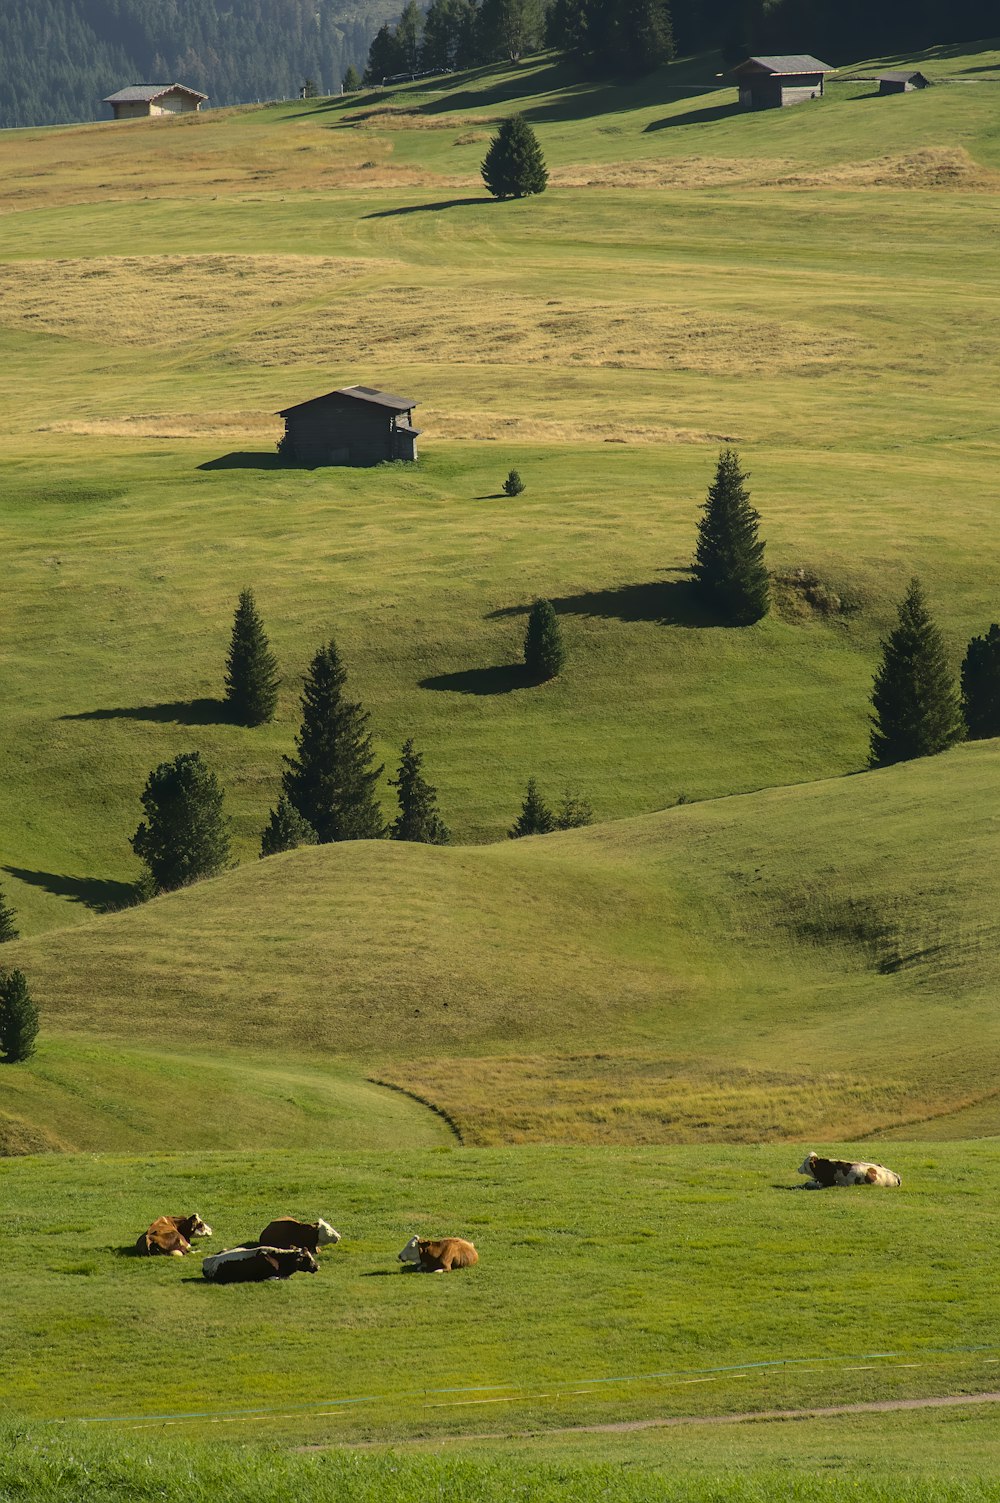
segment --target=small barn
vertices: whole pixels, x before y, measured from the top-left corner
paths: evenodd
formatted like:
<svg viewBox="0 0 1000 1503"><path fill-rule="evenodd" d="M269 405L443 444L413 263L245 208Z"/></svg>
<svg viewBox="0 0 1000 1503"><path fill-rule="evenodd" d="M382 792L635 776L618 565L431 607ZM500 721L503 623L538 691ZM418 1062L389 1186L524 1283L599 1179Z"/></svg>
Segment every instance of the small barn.
<svg viewBox="0 0 1000 1503"><path fill-rule="evenodd" d="M732 70L738 81L740 105L747 109L779 108L822 97L824 93L824 77L836 70L810 55L782 56L752 57Z"/></svg>
<svg viewBox="0 0 1000 1503"><path fill-rule="evenodd" d="M920 71L894 71L883 73L878 76L879 86L879 94L884 95L908 92L927 87L930 82Z"/></svg>
<svg viewBox="0 0 1000 1503"><path fill-rule="evenodd" d="M281 455L293 464L309 468L330 465L366 466L392 460L416 461L418 431L412 425L412 410L417 405L414 400L367 387L356 385L335 390L283 410L279 414L285 421L285 434L279 445Z"/></svg>
<svg viewBox="0 0 1000 1503"><path fill-rule="evenodd" d="M170 85L130 85L105 98L103 102L111 106L114 119L145 118L170 114L182 114L198 111L209 96L174 82Z"/></svg>

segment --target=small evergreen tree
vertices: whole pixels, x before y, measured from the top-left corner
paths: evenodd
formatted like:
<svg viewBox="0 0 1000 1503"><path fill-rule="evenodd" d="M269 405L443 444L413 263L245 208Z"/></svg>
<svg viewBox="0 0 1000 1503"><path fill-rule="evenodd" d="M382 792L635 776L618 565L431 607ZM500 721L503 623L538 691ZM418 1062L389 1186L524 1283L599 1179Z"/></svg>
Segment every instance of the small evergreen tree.
<svg viewBox="0 0 1000 1503"><path fill-rule="evenodd" d="M345 698L346 674L334 641L317 651L303 685L301 729L296 739L297 757L284 759L283 789L293 807L311 825L320 843L345 840L381 838L386 831L375 790L385 768L374 765L372 739L367 729L369 717L360 704Z"/></svg>
<svg viewBox="0 0 1000 1503"><path fill-rule="evenodd" d="M162 763L150 774L140 799L147 816L131 839L132 849L148 868L154 892L166 892L219 873L229 864L230 852L228 821L223 812L223 795L214 773L204 764L198 751L178 755L172 762Z"/></svg>
<svg viewBox="0 0 1000 1503"><path fill-rule="evenodd" d="M11 941L19 938L19 932L16 926L16 911L9 905L3 892L0 889L0 943Z"/></svg>
<svg viewBox="0 0 1000 1503"><path fill-rule="evenodd" d="M943 639L928 611L919 581L914 577L899 608L899 622L882 645L883 656L875 676L872 699L870 766L879 767L943 751L962 737L962 723L959 698L952 673L948 667Z"/></svg>
<svg viewBox="0 0 1000 1503"><path fill-rule="evenodd" d="M961 667L961 685L963 713L967 734L970 739L1000 738L1000 625L993 623L984 637L972 637Z"/></svg>
<svg viewBox="0 0 1000 1503"><path fill-rule="evenodd" d="M511 839L533 835L549 833L556 828L555 815L539 794L535 778L529 778L525 796L520 815L508 834Z"/></svg>
<svg viewBox="0 0 1000 1503"><path fill-rule="evenodd" d="M312 99L318 97L318 88L314 80L310 78L306 78L301 88L300 94L303 99Z"/></svg>
<svg viewBox="0 0 1000 1503"><path fill-rule="evenodd" d="M407 739L402 748L401 759L396 778L388 780L397 790L399 813L389 830L390 839L442 845L449 843L450 832L438 813L435 788L424 779L421 772L422 755L415 750L412 739Z"/></svg>
<svg viewBox="0 0 1000 1503"><path fill-rule="evenodd" d="M757 536L759 515L752 507L744 483L749 477L741 471L737 452L727 448L721 451L714 480L710 486L699 527L693 571L698 591L708 609L721 619L733 625L749 625L761 619L768 611L770 599L768 574L763 559L765 545Z"/></svg>
<svg viewBox="0 0 1000 1503"><path fill-rule="evenodd" d="M490 193L497 199L517 198L543 192L547 184L548 176L540 146L530 125L519 115L513 115L502 121L490 144L481 167L483 180Z"/></svg>
<svg viewBox="0 0 1000 1503"><path fill-rule="evenodd" d="M543 599L535 600L529 614L524 641L524 658L527 671L531 678L540 683L558 676L565 662L565 651L557 615L550 601Z"/></svg>
<svg viewBox="0 0 1000 1503"><path fill-rule="evenodd" d="M348 67L342 79L342 92L345 94L350 94L359 90L361 86L361 79L355 67L352 63Z"/></svg>
<svg viewBox="0 0 1000 1503"><path fill-rule="evenodd" d="M18 969L8 972L0 972L0 1061L11 1064L23 1062L32 1056L39 1025L38 1011L31 997L24 974Z"/></svg>
<svg viewBox="0 0 1000 1503"><path fill-rule="evenodd" d="M593 823L593 811L589 802L574 791L566 789L555 816L555 829L564 830L585 827Z"/></svg>
<svg viewBox="0 0 1000 1503"><path fill-rule="evenodd" d="M280 683L276 659L269 649L269 643L250 588L241 592L235 613L224 678L227 704L233 719L240 724L253 727L266 723L273 717L277 701L277 690Z"/></svg>
<svg viewBox="0 0 1000 1503"><path fill-rule="evenodd" d="M301 846L316 843L316 832L290 803L284 792L279 798L276 808L271 810L268 824L262 833L260 852L261 858L296 849Z"/></svg>
<svg viewBox="0 0 1000 1503"><path fill-rule="evenodd" d="M523 493L526 487L519 473L516 469L512 469L503 483L503 491L508 496L513 497Z"/></svg>

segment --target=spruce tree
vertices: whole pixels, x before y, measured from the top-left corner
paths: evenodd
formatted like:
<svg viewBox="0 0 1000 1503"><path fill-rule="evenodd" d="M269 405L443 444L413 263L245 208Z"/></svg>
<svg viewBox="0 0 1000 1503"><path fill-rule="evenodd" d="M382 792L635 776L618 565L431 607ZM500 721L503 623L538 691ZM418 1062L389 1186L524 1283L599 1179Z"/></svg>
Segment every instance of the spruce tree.
<svg viewBox="0 0 1000 1503"><path fill-rule="evenodd" d="M899 622L882 645L883 657L875 675L872 698L870 766L880 767L943 751L961 738L962 726L959 698L953 675L948 667L943 639L928 611L918 578L913 579L899 608Z"/></svg>
<svg viewBox="0 0 1000 1503"><path fill-rule="evenodd" d="M514 825L508 833L510 839L514 839L532 835L549 833L556 828L555 815L539 794L535 778L529 778L525 797L520 814Z"/></svg>
<svg viewBox="0 0 1000 1503"><path fill-rule="evenodd" d="M749 625L761 619L768 611L770 596L767 570L763 561L764 543L757 536L758 514L752 507L744 482L750 477L741 471L737 452L727 448L720 452L716 473L709 490L699 527L693 571L698 592L704 604L716 617L731 625Z"/></svg>
<svg viewBox="0 0 1000 1503"><path fill-rule="evenodd" d="M345 94L350 94L359 90L361 86L361 79L355 67L352 63L348 67L342 79L342 92Z"/></svg>
<svg viewBox="0 0 1000 1503"><path fill-rule="evenodd" d="M609 51L611 64L631 74L640 74L651 71L674 57L674 43L670 12L665 0L617 0L610 23Z"/></svg>
<svg viewBox="0 0 1000 1503"><path fill-rule="evenodd" d="M558 676L565 662L565 651L557 615L550 601L543 599L535 600L529 614L524 641L524 657L527 673L535 682L543 682Z"/></svg>
<svg viewBox="0 0 1000 1503"><path fill-rule="evenodd" d="M268 824L262 833L260 852L261 858L296 849L301 846L316 843L316 834L311 826L290 803L286 794L281 793L276 808L271 810Z"/></svg>
<svg viewBox="0 0 1000 1503"><path fill-rule="evenodd" d="M227 655L225 677L226 701L232 718L240 724L253 727L266 723L272 718L276 707L279 679L276 660L270 649L251 589L244 589L240 595L234 618L230 647Z"/></svg>
<svg viewBox="0 0 1000 1503"><path fill-rule="evenodd" d="M407 739L402 748L401 759L396 778L388 780L397 790L399 813L389 830L390 839L441 845L449 843L450 832L438 813L435 788L424 779L421 772L422 755L415 750L412 739Z"/></svg>
<svg viewBox="0 0 1000 1503"><path fill-rule="evenodd" d="M360 704L345 698L346 674L334 641L317 651L303 685L301 729L296 739L297 757L284 759L283 788L292 806L312 826L320 843L345 840L381 838L386 831L375 790L385 768L374 765L372 739L367 729L369 717Z"/></svg>
<svg viewBox="0 0 1000 1503"><path fill-rule="evenodd" d="M0 889L0 943L11 941L19 938L19 932L16 926L16 912L6 899L4 893Z"/></svg>
<svg viewBox="0 0 1000 1503"><path fill-rule="evenodd" d="M497 199L518 198L543 192L547 184L548 176L540 146L530 125L519 114L504 119L491 142L481 167L484 183L492 195Z"/></svg>
<svg viewBox="0 0 1000 1503"><path fill-rule="evenodd" d="M526 487L519 473L516 469L512 469L508 474L504 482L502 488L505 494L510 497L514 497L523 493Z"/></svg>
<svg viewBox="0 0 1000 1503"><path fill-rule="evenodd" d="M994 622L984 637L971 638L961 669L961 684L963 713L967 734L970 739L1000 738L1000 627Z"/></svg>
<svg viewBox="0 0 1000 1503"><path fill-rule="evenodd" d="M30 994L24 974L18 969L8 972L0 972L0 1061L11 1064L23 1062L32 1056L39 1025L38 1012Z"/></svg>
<svg viewBox="0 0 1000 1503"><path fill-rule="evenodd" d="M134 852L147 866L154 893L169 891L224 871L230 860L229 823L223 812L223 794L214 773L203 763L200 752L180 753L172 762L163 763L150 773L141 800L147 818L139 826L130 841Z"/></svg>
<svg viewBox="0 0 1000 1503"><path fill-rule="evenodd" d="M593 823L593 811L590 803L576 792L568 789L564 793L555 817L555 829L566 830L588 826Z"/></svg>

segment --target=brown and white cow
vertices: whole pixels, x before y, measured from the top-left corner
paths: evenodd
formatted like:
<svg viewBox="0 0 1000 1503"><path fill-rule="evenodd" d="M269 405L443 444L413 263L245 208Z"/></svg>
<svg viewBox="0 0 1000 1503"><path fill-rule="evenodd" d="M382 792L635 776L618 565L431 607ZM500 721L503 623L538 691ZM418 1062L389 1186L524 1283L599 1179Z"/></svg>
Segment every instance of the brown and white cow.
<svg viewBox="0 0 1000 1503"><path fill-rule="evenodd" d="M305 1223L290 1217L283 1217L271 1221L261 1233L258 1240L261 1246L281 1248L304 1248L314 1254L319 1246L332 1245L341 1241L340 1233L322 1219L314 1223Z"/></svg>
<svg viewBox="0 0 1000 1503"><path fill-rule="evenodd" d="M207 1280L223 1284L245 1282L258 1282L276 1279L287 1279L297 1272L317 1273L318 1269L316 1259L308 1250L301 1248L282 1249L274 1247L250 1247L224 1251L203 1259L202 1273Z"/></svg>
<svg viewBox="0 0 1000 1503"><path fill-rule="evenodd" d="M802 1174L811 1176L813 1183L804 1188L845 1187L864 1184L885 1187L898 1187L901 1183L901 1177L893 1171L881 1165L865 1161L846 1161L823 1158L811 1151L797 1171Z"/></svg>
<svg viewBox="0 0 1000 1503"><path fill-rule="evenodd" d="M191 1240L195 1237L210 1237L213 1231L196 1212L186 1216L161 1216L152 1222L146 1232L137 1239L135 1251L141 1255L165 1255L182 1256L191 1250Z"/></svg>
<svg viewBox="0 0 1000 1503"><path fill-rule="evenodd" d="M419 1271L441 1273L458 1268L472 1266L478 1263L478 1252L470 1241L455 1237L436 1240L421 1240L414 1235L398 1255L400 1263L417 1265Z"/></svg>

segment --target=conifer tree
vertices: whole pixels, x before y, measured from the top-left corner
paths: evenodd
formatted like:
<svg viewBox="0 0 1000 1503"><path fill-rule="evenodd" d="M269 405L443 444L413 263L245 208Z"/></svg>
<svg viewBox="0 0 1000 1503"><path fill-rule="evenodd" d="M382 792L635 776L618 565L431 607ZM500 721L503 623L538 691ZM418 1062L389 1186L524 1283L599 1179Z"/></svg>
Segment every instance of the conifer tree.
<svg viewBox="0 0 1000 1503"><path fill-rule="evenodd" d="M556 827L555 816L540 795L534 778L529 778L525 797L520 814L514 825L508 833L511 839L552 832Z"/></svg>
<svg viewBox="0 0 1000 1503"><path fill-rule="evenodd" d="M386 831L375 790L385 768L374 765L373 741L367 729L369 717L360 704L347 699L344 692L347 676L334 641L317 651L303 685L301 729L296 739L297 757L284 759L283 789L293 807L311 825L320 843L345 840L381 838Z"/></svg>
<svg viewBox="0 0 1000 1503"><path fill-rule="evenodd" d="M16 940L19 936L19 932L16 926L16 912L7 901L4 893L0 889L0 943Z"/></svg>
<svg viewBox="0 0 1000 1503"><path fill-rule="evenodd" d="M961 684L963 713L967 734L970 739L1000 738L1000 625L993 623L984 637L972 637L961 668Z"/></svg>
<svg viewBox="0 0 1000 1503"><path fill-rule="evenodd" d="M401 759L396 778L388 780L397 790L399 813L389 830L390 839L442 845L449 843L450 833L437 810L436 789L422 777L422 755L415 750L413 740L409 738L402 747Z"/></svg>
<svg viewBox="0 0 1000 1503"><path fill-rule="evenodd" d="M347 94L359 91L361 84L361 79L355 67L352 63L348 67L342 79L342 93Z"/></svg>
<svg viewBox="0 0 1000 1503"><path fill-rule="evenodd" d="M0 1061L11 1064L23 1062L32 1056L39 1025L38 1011L31 997L25 976L19 969L8 972L0 972Z"/></svg>
<svg viewBox="0 0 1000 1503"><path fill-rule="evenodd" d="M483 180L490 193L498 199L516 198L544 192L548 176L540 146L530 125L519 115L513 115L503 120L491 142L481 167Z"/></svg>
<svg viewBox="0 0 1000 1503"><path fill-rule="evenodd" d="M593 823L593 811L589 801L580 796L577 792L567 789L564 793L555 817L555 829L566 830L588 826Z"/></svg>
<svg viewBox="0 0 1000 1503"><path fill-rule="evenodd" d="M706 607L720 619L732 625L749 625L759 620L768 612L770 596L767 570L763 561L764 543L756 534L760 515L751 507L749 495L744 483L749 477L741 471L737 452L727 448L720 452L716 473L709 490L699 527L693 571L698 592Z"/></svg>
<svg viewBox="0 0 1000 1503"><path fill-rule="evenodd" d="M953 675L948 667L943 639L928 611L918 578L913 578L899 609L899 622L882 645L883 657L875 675L872 698L870 766L880 767L943 751L961 738L962 726L959 698Z"/></svg>
<svg viewBox="0 0 1000 1503"><path fill-rule="evenodd" d="M130 840L134 852L147 865L154 893L162 893L220 873L230 861L229 822L223 812L223 794L214 773L205 765L198 751L178 755L172 762L162 763L150 773L140 799L147 816Z"/></svg>
<svg viewBox="0 0 1000 1503"><path fill-rule="evenodd" d="M272 718L276 707L279 679L276 659L269 649L269 643L251 589L244 589L240 595L234 618L230 647L227 655L225 677L226 702L233 718L237 723L252 727L264 724Z"/></svg>
<svg viewBox="0 0 1000 1503"><path fill-rule="evenodd" d="M642 74L656 68L674 56L674 42L670 13L665 0L618 0L612 11L609 42L610 61L630 74Z"/></svg>
<svg viewBox="0 0 1000 1503"><path fill-rule="evenodd" d="M512 497L522 494L526 487L519 473L516 469L511 469L503 483L502 489L507 496Z"/></svg>
<svg viewBox="0 0 1000 1503"><path fill-rule="evenodd" d="M290 803L286 794L282 793L275 808L271 810L268 824L262 832L260 854L261 858L296 849L301 846L316 843L316 834L311 826Z"/></svg>
<svg viewBox="0 0 1000 1503"><path fill-rule="evenodd" d="M553 606L548 600L540 599L535 601L529 614L524 641L524 659L527 672L534 681L543 682L558 676L565 662L565 651L558 619Z"/></svg>

